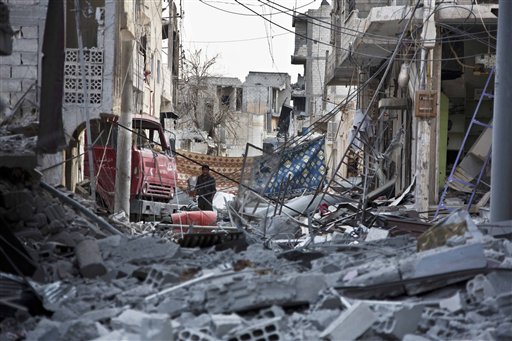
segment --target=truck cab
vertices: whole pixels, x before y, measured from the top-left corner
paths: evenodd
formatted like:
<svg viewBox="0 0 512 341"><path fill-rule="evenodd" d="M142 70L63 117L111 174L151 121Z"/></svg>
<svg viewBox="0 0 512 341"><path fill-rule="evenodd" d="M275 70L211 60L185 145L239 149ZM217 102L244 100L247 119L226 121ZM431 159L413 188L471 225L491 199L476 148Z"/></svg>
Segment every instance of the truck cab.
<svg viewBox="0 0 512 341"><path fill-rule="evenodd" d="M157 118L144 114L137 114L132 117L132 130L130 196L130 214L132 219L137 220L144 218L160 218L165 209L167 213L172 212L169 202L174 197L177 179L176 162L172 151L165 137L163 128ZM126 129L117 125L115 117L110 116L91 126L92 133L93 149L94 168L97 182L96 190L97 194L97 199L109 212L113 212L114 204L116 169L117 135L118 129ZM85 153L84 172L85 177L89 177L88 157Z"/></svg>

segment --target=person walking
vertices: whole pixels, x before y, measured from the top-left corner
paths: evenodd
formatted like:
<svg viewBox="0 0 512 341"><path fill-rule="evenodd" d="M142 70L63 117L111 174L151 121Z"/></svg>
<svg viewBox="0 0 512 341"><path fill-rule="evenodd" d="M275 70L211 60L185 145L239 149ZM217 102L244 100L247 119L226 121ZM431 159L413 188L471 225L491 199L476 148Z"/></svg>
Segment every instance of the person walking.
<svg viewBox="0 0 512 341"><path fill-rule="evenodd" d="M199 209L209 211L213 211L212 205L213 199L215 195L216 191L216 184L215 179L211 176L209 172L210 170L209 165L206 164L201 167L202 174L198 176L196 186L196 192L198 196L198 205Z"/></svg>

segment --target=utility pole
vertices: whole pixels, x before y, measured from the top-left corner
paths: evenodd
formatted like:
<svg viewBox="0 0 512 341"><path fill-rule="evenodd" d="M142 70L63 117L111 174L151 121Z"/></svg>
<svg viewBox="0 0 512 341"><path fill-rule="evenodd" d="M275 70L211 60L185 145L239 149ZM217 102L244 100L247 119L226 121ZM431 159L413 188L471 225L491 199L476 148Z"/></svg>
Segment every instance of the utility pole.
<svg viewBox="0 0 512 341"><path fill-rule="evenodd" d="M115 194L114 205L114 212L117 213L123 210L129 217L130 213L130 199L132 140L131 136L133 103L133 83L132 78L133 70L132 61L134 38L133 34L128 27L122 27L118 36L121 43L120 55L118 55L121 62L120 74L117 75L121 80L120 84L122 88L121 105L121 110L118 124L129 129L118 127L116 166ZM118 21L122 16L127 16L121 8L118 13L120 14Z"/></svg>
<svg viewBox="0 0 512 341"><path fill-rule="evenodd" d="M430 158L431 151L430 147L432 130L431 126L432 122L431 118L416 117L417 124L416 135L416 175L415 198L415 207L418 212L426 212L429 210L430 198L429 190L430 182L430 172L432 161ZM421 50L420 70L419 77L421 90L426 90L429 82L427 80L427 63L432 51L435 46L436 31L435 22L433 11L435 7L435 0L424 0L423 15L423 26L421 36L423 42ZM420 105L416 101L415 106Z"/></svg>
<svg viewBox="0 0 512 341"><path fill-rule="evenodd" d="M88 104L89 106L89 99L87 87L85 64L85 57L82 37L81 24L81 11L80 0L75 0L75 10L76 30L79 50L81 73L82 86L84 97L84 105L82 110L86 119L87 150L87 154L89 162L89 175L91 194L92 199L95 204L96 200L96 179L94 167L93 149L93 145L89 111Z"/></svg>
<svg viewBox="0 0 512 341"><path fill-rule="evenodd" d="M510 112L512 105L512 67L510 63L512 59L512 50L509 45L512 40L512 25L510 25L510 19L512 16L512 1L508 0L500 0L498 22L496 68L493 125L491 180L491 206L490 204L491 222L497 222L512 219L512 159L511 155L512 145L512 140L509 135L512 130L512 116Z"/></svg>

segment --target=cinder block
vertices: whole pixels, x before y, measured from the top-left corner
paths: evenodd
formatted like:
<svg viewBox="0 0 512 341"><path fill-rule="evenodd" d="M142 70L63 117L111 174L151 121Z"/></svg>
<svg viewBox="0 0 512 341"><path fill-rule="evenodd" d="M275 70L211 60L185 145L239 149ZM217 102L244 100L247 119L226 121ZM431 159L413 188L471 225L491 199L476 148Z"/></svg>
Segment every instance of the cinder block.
<svg viewBox="0 0 512 341"><path fill-rule="evenodd" d="M8 208L13 208L23 203L27 203L31 205L33 205L33 198L31 192L30 192L26 190L21 190L23 191L14 191L3 193L2 198L2 206Z"/></svg>
<svg viewBox="0 0 512 341"><path fill-rule="evenodd" d="M12 69L12 78L15 79L37 79L38 71L37 67L29 65L25 66L26 65L22 65L20 66L13 66Z"/></svg>
<svg viewBox="0 0 512 341"><path fill-rule="evenodd" d="M35 39L39 38L39 33L38 26L23 26L21 29L22 37L26 39Z"/></svg>
<svg viewBox="0 0 512 341"><path fill-rule="evenodd" d="M237 331L234 335L229 337L227 341L276 341L283 340L281 333L279 324L282 318L278 317L280 318L269 319L258 322L240 331Z"/></svg>
<svg viewBox="0 0 512 341"><path fill-rule="evenodd" d="M0 57L0 65L7 65L11 66L16 65L21 65L21 53L20 53L17 51L8 56L4 56Z"/></svg>
<svg viewBox="0 0 512 341"><path fill-rule="evenodd" d="M28 52L25 52L21 53L21 64L24 65L38 65L39 63L39 54L35 52L33 53Z"/></svg>
<svg viewBox="0 0 512 341"><path fill-rule="evenodd" d="M0 83L0 92L8 92L6 93L15 92L21 92L22 90L22 85L21 80L15 79L3 79Z"/></svg>
<svg viewBox="0 0 512 341"><path fill-rule="evenodd" d="M0 77L2 80L3 81L9 78L11 78L11 66L5 65L0 65Z"/></svg>
<svg viewBox="0 0 512 341"><path fill-rule="evenodd" d="M20 52L38 52L38 39L15 39L13 43L13 51Z"/></svg>
<svg viewBox="0 0 512 341"><path fill-rule="evenodd" d="M320 337L328 337L332 340L354 340L358 338L370 328L372 324L377 321L377 317L373 311L369 307L366 303L359 301L346 310L323 331L320 335Z"/></svg>
<svg viewBox="0 0 512 341"><path fill-rule="evenodd" d="M202 332L192 329L188 328L179 332L177 340L180 341L215 341L218 340L214 337Z"/></svg>

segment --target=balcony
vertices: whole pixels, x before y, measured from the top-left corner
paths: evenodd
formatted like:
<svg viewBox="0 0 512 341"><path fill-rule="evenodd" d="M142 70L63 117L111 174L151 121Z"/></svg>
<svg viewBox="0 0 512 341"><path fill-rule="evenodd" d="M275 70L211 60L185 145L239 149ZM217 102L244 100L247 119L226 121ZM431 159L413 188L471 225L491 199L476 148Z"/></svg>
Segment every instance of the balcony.
<svg viewBox="0 0 512 341"><path fill-rule="evenodd" d="M353 11L344 22L340 20L336 25L348 27L349 31L340 30L336 35L335 40L336 51L328 56L326 70L326 85L350 85L356 65L366 65L372 67L378 66L392 54L400 35L407 24L409 16L412 11L410 6L386 6L384 7L373 7L366 18L361 19L357 10ZM476 26L484 23L491 26L497 24L497 17L493 14L499 6L495 4L465 5L440 4L436 7L435 18L437 22L448 24L471 24ZM412 24L421 25L423 16L423 9L417 9ZM479 13L479 20L471 21L467 20L468 13Z"/></svg>

